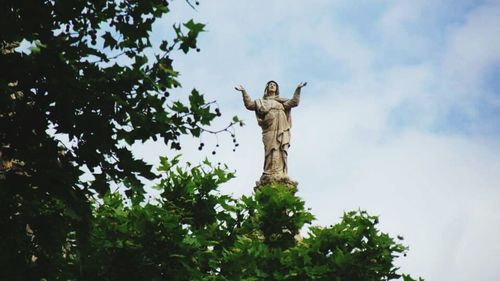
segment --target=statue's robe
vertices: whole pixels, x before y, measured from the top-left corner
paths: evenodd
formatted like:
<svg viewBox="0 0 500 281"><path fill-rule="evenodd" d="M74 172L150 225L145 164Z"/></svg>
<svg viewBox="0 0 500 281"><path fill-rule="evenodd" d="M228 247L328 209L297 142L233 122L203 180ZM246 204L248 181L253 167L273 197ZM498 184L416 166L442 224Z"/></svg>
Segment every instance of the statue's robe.
<svg viewBox="0 0 500 281"><path fill-rule="evenodd" d="M287 157L290 144L291 109L299 104L300 96L300 89L295 91L292 99L287 99L274 96L263 98L253 101L244 90L243 94L244 104L247 109L255 111L258 123L262 130L262 138L264 145L265 153L264 170L260 181L267 179L276 180L283 178L287 178Z"/></svg>

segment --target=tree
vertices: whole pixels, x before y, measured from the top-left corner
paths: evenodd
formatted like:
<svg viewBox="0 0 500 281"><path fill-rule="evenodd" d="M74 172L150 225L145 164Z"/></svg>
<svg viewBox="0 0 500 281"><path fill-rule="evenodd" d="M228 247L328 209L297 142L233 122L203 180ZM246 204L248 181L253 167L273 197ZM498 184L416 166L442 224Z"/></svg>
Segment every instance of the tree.
<svg viewBox="0 0 500 281"><path fill-rule="evenodd" d="M311 227L306 238L298 235L303 226L310 223L315 217L304 208L304 203L289 186L277 185L265 186L256 191L254 195L235 199L219 193L216 187L235 176L223 167L213 166L207 161L202 165L184 168L179 167L177 158L170 160L163 158L160 169L163 173L161 181L157 188L163 192L157 202L127 204L126 199L117 194L110 194L94 211L95 219L90 241L91 258L82 266L88 280L302 280L345 280L354 281L402 279L408 281L415 280L407 275L398 273L393 261L400 255L406 255L407 248L399 242L402 237L395 239L377 229L378 217L370 215L363 211L346 212L340 222L329 227Z"/></svg>
<svg viewBox="0 0 500 281"><path fill-rule="evenodd" d="M149 36L153 23L169 12L169 1L163 0L34 1L16 0L4 0L0 13L0 52L0 229L4 230L0 237L0 264L9 270L0 272L0 279L25 280L38 276L53 277L65 269L61 252L70 234L83 248L88 241L91 213L91 198L102 196L108 192L111 184L125 184L127 196L142 202L144 191L141 179L152 179L158 177L145 162L133 157L130 147L134 142L160 139L173 149L180 149L179 136L185 134L198 137L207 125L220 113L211 106L197 90L192 91L187 104L170 100L168 91L181 85L177 78L179 73L173 68L172 53L179 49L185 53L197 48L197 37L205 25L191 21L173 26L174 37L163 41L158 47L161 52L147 57L144 52L153 50ZM91 180L84 180L82 176L85 171L93 176Z"/></svg>

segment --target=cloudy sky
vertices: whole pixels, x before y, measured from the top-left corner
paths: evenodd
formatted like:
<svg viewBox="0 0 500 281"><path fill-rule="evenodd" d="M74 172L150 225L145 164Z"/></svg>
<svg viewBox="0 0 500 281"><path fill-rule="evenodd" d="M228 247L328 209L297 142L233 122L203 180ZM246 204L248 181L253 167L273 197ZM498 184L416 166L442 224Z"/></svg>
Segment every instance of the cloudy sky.
<svg viewBox="0 0 500 281"><path fill-rule="evenodd" d="M362 209L380 217L380 229L393 235L403 235L410 251L407 257L399 260L401 271L430 280L500 280L499 262L500 256L500 80L500 1L444 0L365 0L265 1L205 0L194 10L180 0L172 4L172 12L155 27L153 39L158 40L171 34L171 23L193 19L207 24L207 32L199 36L200 52L177 56L175 66L181 73L184 93L196 86L210 100L216 100L224 116L213 128L222 127L236 114L248 124L237 130L238 150L233 153L231 137L219 136L220 147L214 157L210 153L216 141L214 136L206 135L203 140L208 148L200 154L196 143L186 138L183 152L185 161L199 162L207 155L215 162L227 163L238 175L221 190L235 195L250 194L254 183L260 176L263 160L263 145L254 114L243 107L241 95L233 89L235 85L243 84L253 98L261 97L266 81L273 79L279 82L281 95L290 97L299 81L307 81L300 105L292 111L293 122L291 147L289 151L289 175L299 182L299 194L318 219L313 224L328 225L337 222L344 211ZM162 145L150 143L136 151L154 164L160 154L171 154Z"/></svg>

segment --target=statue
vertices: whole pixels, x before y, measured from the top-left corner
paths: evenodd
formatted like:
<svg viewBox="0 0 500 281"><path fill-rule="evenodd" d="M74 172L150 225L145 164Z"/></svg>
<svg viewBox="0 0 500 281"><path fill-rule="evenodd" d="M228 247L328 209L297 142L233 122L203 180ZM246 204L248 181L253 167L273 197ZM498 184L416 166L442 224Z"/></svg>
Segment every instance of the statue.
<svg viewBox="0 0 500 281"><path fill-rule="evenodd" d="M291 109L299 104L301 89L308 84L304 81L298 85L291 100L279 96L279 85L274 81L269 81L266 85L263 98L252 100L242 85L234 88L242 93L244 105L247 109L255 112L259 126L262 128L262 138L264 145L265 154L263 174L257 183L257 187L267 184L276 183L280 183L291 186L296 187L297 183L289 178L287 174L287 161L288 149L290 145Z"/></svg>

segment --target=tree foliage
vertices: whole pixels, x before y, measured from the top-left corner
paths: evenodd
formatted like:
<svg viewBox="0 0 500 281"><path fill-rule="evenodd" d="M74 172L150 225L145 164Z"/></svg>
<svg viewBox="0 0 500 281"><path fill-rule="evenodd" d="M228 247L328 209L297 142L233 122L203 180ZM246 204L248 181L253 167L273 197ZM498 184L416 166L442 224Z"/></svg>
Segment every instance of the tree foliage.
<svg viewBox="0 0 500 281"><path fill-rule="evenodd" d="M304 208L304 203L288 186L276 185L262 187L252 195L236 199L219 193L217 189L219 185L231 179L234 175L221 166L211 166L209 162L194 167L180 168L176 159L169 161L163 157L160 169L164 174L158 187L162 194L157 201L145 203L133 202L116 193L106 195L103 202L97 205L93 212L94 217L88 249L84 252L70 243L67 248L66 262L75 266L66 271L83 280L343 280L356 281L397 279L403 277L394 265L395 258L406 253L407 248L396 239L376 229L378 218L363 211L346 212L340 222L329 227L310 227L307 237L301 237L299 231L314 219L313 215ZM404 280L411 281L411 277L404 275Z"/></svg>
<svg viewBox="0 0 500 281"><path fill-rule="evenodd" d="M18 275L61 272L60 254L69 233L74 232L82 247L87 243L91 217L91 197L100 197L109 192L110 185L125 184L127 196L142 201L144 191L141 179L153 179L158 177L144 161L134 158L130 148L131 143L149 140L161 140L173 149L180 149L179 136L186 134L198 137L218 114L196 89L190 93L188 102L173 101L169 91L181 85L177 79L179 74L174 68L172 56L176 51L186 53L197 48L197 37L205 26L192 20L174 25L171 33L173 37L163 40L159 46L153 46L150 37L153 22L169 13L169 0L105 0L89 1L75 0L53 1L3 0L0 12L0 137L0 229L5 230L0 235L0 263L13 270L18 268ZM84 171L92 177L83 177Z"/></svg>

